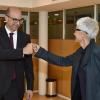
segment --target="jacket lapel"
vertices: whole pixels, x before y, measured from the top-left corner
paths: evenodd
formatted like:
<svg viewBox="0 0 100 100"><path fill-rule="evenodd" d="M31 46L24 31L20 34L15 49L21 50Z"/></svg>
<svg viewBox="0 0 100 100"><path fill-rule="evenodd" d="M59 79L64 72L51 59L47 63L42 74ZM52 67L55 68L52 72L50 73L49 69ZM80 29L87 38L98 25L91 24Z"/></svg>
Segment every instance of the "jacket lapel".
<svg viewBox="0 0 100 100"><path fill-rule="evenodd" d="M88 61L90 57L90 49L88 47L85 54L84 55L83 60L81 64L81 65L83 68L87 66L85 65L88 64ZM80 66L79 65L79 67L80 67Z"/></svg>
<svg viewBox="0 0 100 100"><path fill-rule="evenodd" d="M2 28L0 35L1 35L1 41L4 48L10 48L10 41L7 33L5 29L6 28Z"/></svg>
<svg viewBox="0 0 100 100"><path fill-rule="evenodd" d="M89 45L86 49L86 51L82 62L81 65L83 68L87 66L85 65L88 64L89 60L90 60L91 52L92 47L95 42L94 40L91 40Z"/></svg>
<svg viewBox="0 0 100 100"><path fill-rule="evenodd" d="M19 31L17 34L17 47L15 48L20 48L22 43L21 40L22 40L21 35L21 33Z"/></svg>
<svg viewBox="0 0 100 100"><path fill-rule="evenodd" d="M77 66L75 70L76 74L77 73L79 66L81 57L82 49L81 47L80 49L77 56L76 57L78 58L75 58L75 66Z"/></svg>

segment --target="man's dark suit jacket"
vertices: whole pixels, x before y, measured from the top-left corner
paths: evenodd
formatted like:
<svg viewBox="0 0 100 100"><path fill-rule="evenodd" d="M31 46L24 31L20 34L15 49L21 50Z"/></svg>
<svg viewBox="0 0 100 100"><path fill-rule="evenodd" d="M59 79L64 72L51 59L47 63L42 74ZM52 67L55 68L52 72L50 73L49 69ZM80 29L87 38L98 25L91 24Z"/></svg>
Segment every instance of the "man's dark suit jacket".
<svg viewBox="0 0 100 100"><path fill-rule="evenodd" d="M24 55L23 57L23 49L26 45L26 44L30 42L30 38L29 35L26 34L22 32L18 32L17 39L17 48L15 49L11 49L10 47L10 43L9 38L5 29L6 28L0 28L0 95L4 94L8 89L10 85L12 78L13 68L15 69L16 77L16 79L18 87L19 92L22 97L24 93L24 81L25 79L24 74L25 74L27 82L27 88L28 90L32 90L33 88L33 68L32 59L32 55Z"/></svg>
<svg viewBox="0 0 100 100"><path fill-rule="evenodd" d="M84 100L100 100L100 46L96 45L95 41L93 40L91 40L91 41L87 48L83 59L81 63L81 67L86 71L86 82L85 80L86 86L86 99ZM50 63L62 66L72 66L72 74L71 95L71 100L82 100L80 94L80 89L78 81L78 74L80 61L82 50L82 48L79 48L76 52L71 55L64 57L59 56L55 55L50 52L45 50L46 49L40 48L38 52L37 52L35 56L43 59L49 62Z"/></svg>

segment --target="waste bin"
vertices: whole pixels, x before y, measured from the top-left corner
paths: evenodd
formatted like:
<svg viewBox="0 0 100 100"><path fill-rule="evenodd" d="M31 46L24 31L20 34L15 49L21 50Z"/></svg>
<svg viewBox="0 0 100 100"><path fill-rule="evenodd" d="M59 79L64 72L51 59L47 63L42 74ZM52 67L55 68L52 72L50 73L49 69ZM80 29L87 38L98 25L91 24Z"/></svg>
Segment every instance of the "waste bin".
<svg viewBox="0 0 100 100"><path fill-rule="evenodd" d="M49 97L53 97L57 96L56 81L56 79L46 79L46 96Z"/></svg>

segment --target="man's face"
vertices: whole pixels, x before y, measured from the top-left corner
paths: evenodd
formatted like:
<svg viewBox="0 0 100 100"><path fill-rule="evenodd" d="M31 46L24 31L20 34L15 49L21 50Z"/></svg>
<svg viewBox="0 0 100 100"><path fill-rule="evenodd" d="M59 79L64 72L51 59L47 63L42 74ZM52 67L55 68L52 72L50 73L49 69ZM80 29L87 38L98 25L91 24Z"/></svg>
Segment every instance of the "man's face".
<svg viewBox="0 0 100 100"><path fill-rule="evenodd" d="M10 9L9 13L5 16L6 24L7 28L8 27L11 32L18 30L18 29L22 23L23 22L22 15L20 10L16 8L17 9Z"/></svg>

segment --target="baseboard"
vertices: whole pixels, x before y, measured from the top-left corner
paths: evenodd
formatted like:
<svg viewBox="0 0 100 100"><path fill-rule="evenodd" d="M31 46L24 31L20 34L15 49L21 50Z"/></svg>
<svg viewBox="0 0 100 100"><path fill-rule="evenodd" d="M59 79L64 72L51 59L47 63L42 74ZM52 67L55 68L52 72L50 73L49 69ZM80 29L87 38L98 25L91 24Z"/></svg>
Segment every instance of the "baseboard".
<svg viewBox="0 0 100 100"><path fill-rule="evenodd" d="M64 96L60 94L57 94L58 97L59 95L59 97L67 100L71 100L71 98ZM34 90L33 93L38 93L38 90Z"/></svg>
<svg viewBox="0 0 100 100"><path fill-rule="evenodd" d="M38 90L34 90L33 93L38 93Z"/></svg>
<svg viewBox="0 0 100 100"><path fill-rule="evenodd" d="M67 100L71 100L71 98L64 96L60 94L58 94L56 95L62 98Z"/></svg>

